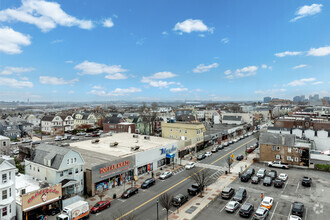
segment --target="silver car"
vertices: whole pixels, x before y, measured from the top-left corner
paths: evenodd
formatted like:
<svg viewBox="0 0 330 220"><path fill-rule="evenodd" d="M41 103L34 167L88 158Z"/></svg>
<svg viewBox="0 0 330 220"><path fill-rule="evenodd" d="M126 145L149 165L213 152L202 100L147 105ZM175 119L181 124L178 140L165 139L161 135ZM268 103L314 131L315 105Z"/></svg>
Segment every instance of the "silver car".
<svg viewBox="0 0 330 220"><path fill-rule="evenodd" d="M259 219L257 220L262 219L266 219L266 218L269 214L269 210L267 208L263 207L259 207L256 211L254 215L253 214L253 219Z"/></svg>
<svg viewBox="0 0 330 220"><path fill-rule="evenodd" d="M264 168L260 168L257 173L256 175L260 178L264 178L266 174L266 169Z"/></svg>
<svg viewBox="0 0 330 220"><path fill-rule="evenodd" d="M164 180L165 179L170 177L171 175L172 177L172 172L165 172L161 174L159 178Z"/></svg>

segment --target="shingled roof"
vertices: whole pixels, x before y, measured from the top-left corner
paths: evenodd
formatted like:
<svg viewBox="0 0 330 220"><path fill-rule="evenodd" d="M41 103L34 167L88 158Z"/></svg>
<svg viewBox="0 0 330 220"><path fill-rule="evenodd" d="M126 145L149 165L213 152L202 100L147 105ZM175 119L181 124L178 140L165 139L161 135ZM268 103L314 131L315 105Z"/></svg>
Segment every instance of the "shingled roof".
<svg viewBox="0 0 330 220"><path fill-rule="evenodd" d="M271 133L264 132L260 134L259 140L259 144L266 144L273 145L286 146L293 147L295 144L295 135L287 134L285 134Z"/></svg>

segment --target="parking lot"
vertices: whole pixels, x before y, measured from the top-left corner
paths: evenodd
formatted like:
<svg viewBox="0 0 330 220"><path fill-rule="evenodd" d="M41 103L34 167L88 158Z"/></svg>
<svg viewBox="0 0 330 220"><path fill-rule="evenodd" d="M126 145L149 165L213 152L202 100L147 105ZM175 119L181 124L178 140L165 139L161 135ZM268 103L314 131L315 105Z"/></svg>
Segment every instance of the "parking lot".
<svg viewBox="0 0 330 220"><path fill-rule="evenodd" d="M247 196L243 203L250 203L254 205L254 211L261 205L261 192L264 196L269 196L273 198L274 202L267 219L276 220L287 220L291 213L292 203L296 201L301 202L305 205L303 219L304 220L314 219L319 220L325 220L329 219L330 213L329 206L330 208L330 177L329 173L310 170L292 168L288 170L267 167L263 164L258 164L260 163L249 166L257 172L259 168L267 168L267 173L271 170L276 170L278 175L284 173L288 174L288 179L282 188L276 188L273 186L265 186L262 184L262 180L257 184L252 184L251 180L247 182L241 182L238 177L233 183L229 185L237 191L239 187L244 187L247 191ZM219 215L223 219L236 219L240 218L238 209L235 213L228 213L223 209L229 201L219 197L207 208L202 211L195 219L219 219ZM312 178L313 182L311 187L306 187L301 185L301 180L304 175Z"/></svg>

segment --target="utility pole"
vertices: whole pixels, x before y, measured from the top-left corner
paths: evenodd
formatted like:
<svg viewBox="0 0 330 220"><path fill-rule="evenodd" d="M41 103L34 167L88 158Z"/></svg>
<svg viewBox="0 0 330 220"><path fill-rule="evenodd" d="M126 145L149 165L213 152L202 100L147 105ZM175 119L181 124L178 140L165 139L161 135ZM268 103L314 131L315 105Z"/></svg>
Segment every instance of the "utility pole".
<svg viewBox="0 0 330 220"><path fill-rule="evenodd" d="M157 220L159 220L159 216L158 205L159 203L158 198L156 204L157 202Z"/></svg>

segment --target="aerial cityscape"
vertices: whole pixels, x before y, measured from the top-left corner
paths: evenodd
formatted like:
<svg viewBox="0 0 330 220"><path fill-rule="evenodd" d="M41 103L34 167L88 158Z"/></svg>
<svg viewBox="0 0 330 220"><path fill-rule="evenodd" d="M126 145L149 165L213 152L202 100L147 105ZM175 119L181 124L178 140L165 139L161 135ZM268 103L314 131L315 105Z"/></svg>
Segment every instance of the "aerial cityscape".
<svg viewBox="0 0 330 220"><path fill-rule="evenodd" d="M0 220L77 220L84 219L117 220L196 220L215 219L328 220L330 213L330 73L330 31L329 27L330 9L326 1L245 0L163 1L20 0L0 0Z"/></svg>

